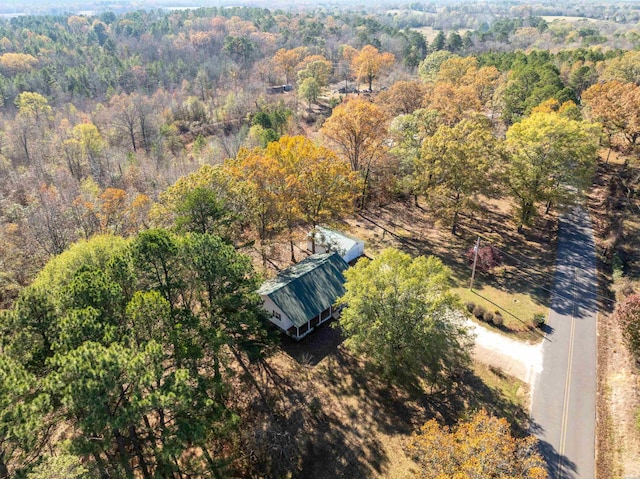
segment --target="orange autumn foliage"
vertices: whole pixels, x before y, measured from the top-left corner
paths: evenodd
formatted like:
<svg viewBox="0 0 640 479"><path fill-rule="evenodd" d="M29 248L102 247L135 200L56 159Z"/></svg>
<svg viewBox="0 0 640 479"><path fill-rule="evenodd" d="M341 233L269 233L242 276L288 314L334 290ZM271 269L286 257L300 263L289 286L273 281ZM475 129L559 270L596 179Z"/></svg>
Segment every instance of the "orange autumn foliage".
<svg viewBox="0 0 640 479"><path fill-rule="evenodd" d="M486 478L517 479L544 479L548 477L543 459L537 449L537 440L532 436L521 438L514 438L509 431L509 425L505 419L492 417L485 410L481 410L468 420L461 422L455 427L442 427L433 419L424 424L419 433L413 436L408 446L408 451L421 467L414 476L425 479L482 479Z"/></svg>

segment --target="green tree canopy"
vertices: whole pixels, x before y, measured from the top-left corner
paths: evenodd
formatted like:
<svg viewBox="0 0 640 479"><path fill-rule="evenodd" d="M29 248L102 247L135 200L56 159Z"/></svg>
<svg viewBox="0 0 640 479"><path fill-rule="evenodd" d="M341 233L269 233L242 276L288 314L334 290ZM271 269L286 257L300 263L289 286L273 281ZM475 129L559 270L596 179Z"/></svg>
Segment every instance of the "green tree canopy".
<svg viewBox="0 0 640 479"><path fill-rule="evenodd" d="M455 312L458 299L449 289L450 272L437 257L421 257L415 258L392 248L385 250L373 260L362 260L346 272L345 294L338 302L345 305L341 315L340 326L346 337L346 345L355 352L364 354L380 367L385 378L402 382L412 382L421 377L434 386L445 383L450 373L468 364L470 348L472 343L461 316Z"/></svg>
<svg viewBox="0 0 640 479"><path fill-rule="evenodd" d="M514 65L509 74L507 83L502 96L503 106L503 118L507 124L518 121L531 112L534 107L551 98L558 100L561 104L570 100L576 102L575 92L570 88L565 86L556 67L550 63L536 63L536 59L528 59L529 63L524 65Z"/></svg>
<svg viewBox="0 0 640 479"><path fill-rule="evenodd" d="M92 479L88 469L82 464L81 459L77 456L66 454L61 454L53 456L46 456L40 464L36 467L27 475L27 479Z"/></svg>
<svg viewBox="0 0 640 479"><path fill-rule="evenodd" d="M501 157L499 144L492 132L488 121L480 117L473 119L466 119L452 127L440 126L434 135L426 139L423 145L421 154L416 164L417 183L437 208L440 214L448 216L447 220L452 226L452 234L456 234L456 228L458 224L459 214L474 207L476 196L490 191L494 185L495 171Z"/></svg>
<svg viewBox="0 0 640 479"><path fill-rule="evenodd" d="M308 103L310 111L311 104L316 103L320 94L320 86L316 80L312 77L306 77L301 80L299 86L299 93Z"/></svg>
<svg viewBox="0 0 640 479"><path fill-rule="evenodd" d="M190 233L180 237L166 230L148 230L129 241L103 235L77 244L49 262L36 281L22 292L13 310L2 315L3 353L0 357L0 470L29 467L55 425L63 422L70 427L66 446L71 458L45 460L57 473L85 477L85 468L91 477L174 477L179 474L221 478L228 459L223 447L237 427L238 417L230 400L232 361L247 371L246 361L258 359L271 342L263 325L264 315L251 262L221 238L207 233ZM199 459L184 460L186 454L197 449ZM34 478L43 473L41 465L33 470ZM81 469L75 458L82 458Z"/></svg>
<svg viewBox="0 0 640 479"><path fill-rule="evenodd" d="M570 119L554 112L536 112L520 122L511 126L507 132L506 145L510 155L506 170L506 183L518 203L517 218L519 229L528 224L536 214L536 204L541 201L551 204L566 205L571 203L591 181L596 162L598 146L601 130L599 125Z"/></svg>

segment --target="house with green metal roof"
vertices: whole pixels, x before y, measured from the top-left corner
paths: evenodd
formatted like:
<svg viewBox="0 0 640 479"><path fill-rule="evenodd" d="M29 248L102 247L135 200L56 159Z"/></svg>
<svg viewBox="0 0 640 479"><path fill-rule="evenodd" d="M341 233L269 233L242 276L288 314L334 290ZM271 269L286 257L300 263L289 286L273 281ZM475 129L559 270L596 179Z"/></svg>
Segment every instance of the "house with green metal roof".
<svg viewBox="0 0 640 479"><path fill-rule="evenodd" d="M349 267L337 252L312 255L298 263L282 271L275 277L265 282L258 291L263 300L265 310L270 314L270 321L281 330L293 338L299 340L311 332L317 326L331 319L337 312L334 306L336 300L344 294L344 271Z"/></svg>

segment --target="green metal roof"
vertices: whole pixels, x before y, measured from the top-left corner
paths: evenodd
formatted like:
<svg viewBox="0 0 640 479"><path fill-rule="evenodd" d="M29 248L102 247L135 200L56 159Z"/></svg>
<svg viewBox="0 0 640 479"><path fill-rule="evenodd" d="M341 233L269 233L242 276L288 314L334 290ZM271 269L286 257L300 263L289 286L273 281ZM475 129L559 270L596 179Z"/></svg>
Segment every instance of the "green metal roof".
<svg viewBox="0 0 640 479"><path fill-rule="evenodd" d="M345 291L344 286L345 279L342 273L349 267L337 252L332 253L316 254L282 271L274 278L264 283L258 291L260 295L268 296L296 326L301 326L335 303L336 299L343 295Z"/></svg>

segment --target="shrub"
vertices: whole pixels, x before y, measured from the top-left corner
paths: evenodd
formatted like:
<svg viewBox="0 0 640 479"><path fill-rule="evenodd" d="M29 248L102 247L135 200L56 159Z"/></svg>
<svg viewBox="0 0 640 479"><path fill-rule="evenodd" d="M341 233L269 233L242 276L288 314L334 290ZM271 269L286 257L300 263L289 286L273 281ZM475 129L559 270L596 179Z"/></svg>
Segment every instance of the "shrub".
<svg viewBox="0 0 640 479"><path fill-rule="evenodd" d="M476 267L478 271L488 272L500 265L503 264L503 259L499 250L490 244L479 248L477 258L477 262ZM474 261L475 253L475 245L466 252L466 259L469 265L472 266Z"/></svg>
<svg viewBox="0 0 640 479"><path fill-rule="evenodd" d="M502 315L498 312L497 311L494 315L493 320L493 324L498 327L503 325L504 323L504 319Z"/></svg>
<svg viewBox="0 0 640 479"><path fill-rule="evenodd" d="M544 326L545 322L546 319L544 314L542 313L535 313L533 317L533 323L535 327L537 327L541 328Z"/></svg>
<svg viewBox="0 0 640 479"><path fill-rule="evenodd" d="M636 358L640 359L640 294L633 294L625 299L617 308L615 314L618 322L622 330L623 337L630 351Z"/></svg>
<svg viewBox="0 0 640 479"><path fill-rule="evenodd" d="M624 263L622 259L618 253L614 251L612 259L612 277L614 281L620 280L624 275Z"/></svg>
<svg viewBox="0 0 640 479"><path fill-rule="evenodd" d="M473 314L474 308L475 310L476 304L473 302L467 302L465 305L467 310L471 313Z"/></svg>
<svg viewBox="0 0 640 479"><path fill-rule="evenodd" d="M476 305L473 311L473 315L477 318L482 320L486 311L484 307L480 305Z"/></svg>
<svg viewBox="0 0 640 479"><path fill-rule="evenodd" d="M332 109L339 105L342 101L342 96L338 97L334 97L330 98L329 103L329 107Z"/></svg>
<svg viewBox="0 0 640 479"><path fill-rule="evenodd" d="M483 318L485 322L489 323L493 323L494 319L494 315L495 316L493 312L488 311L484 313Z"/></svg>
<svg viewBox="0 0 640 479"><path fill-rule="evenodd" d="M319 415L322 411L322 404L318 398L314 397L309 404L309 409L311 413L315 416Z"/></svg>
<svg viewBox="0 0 640 479"><path fill-rule="evenodd" d="M612 286L612 290L614 291L617 304L621 303L629 296L635 293L636 282L632 279L627 276L622 276L621 278L616 280Z"/></svg>

